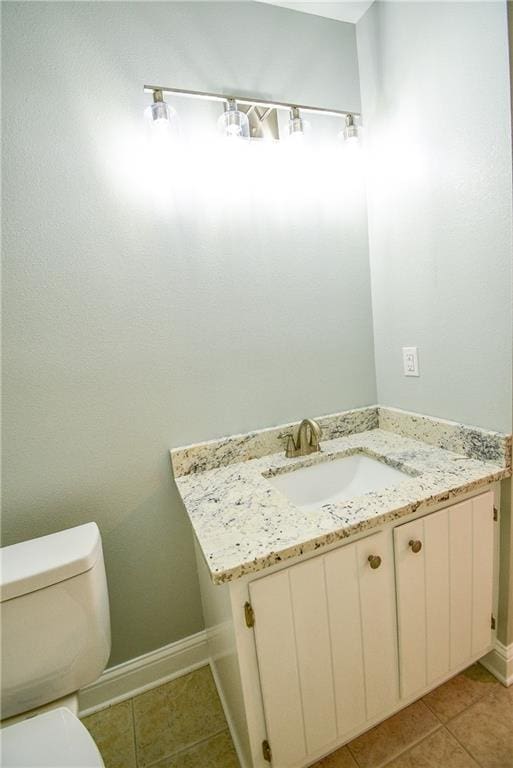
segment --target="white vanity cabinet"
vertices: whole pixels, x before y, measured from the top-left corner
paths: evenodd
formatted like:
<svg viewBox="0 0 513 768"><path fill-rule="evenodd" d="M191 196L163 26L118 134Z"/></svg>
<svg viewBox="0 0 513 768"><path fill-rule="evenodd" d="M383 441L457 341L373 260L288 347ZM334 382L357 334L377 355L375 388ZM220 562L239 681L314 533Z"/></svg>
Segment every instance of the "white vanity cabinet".
<svg viewBox="0 0 513 768"><path fill-rule="evenodd" d="M493 586L494 534L493 493L489 492L394 528L394 544L396 569L401 698L410 698L452 671L457 670L489 650L491 637Z"/></svg>
<svg viewBox="0 0 513 768"><path fill-rule="evenodd" d="M213 586L205 562L198 556L199 570L212 667L243 768L304 768L407 705L490 651L494 636L492 625L497 544L493 490L424 515L400 520L319 553L253 573L223 585Z"/></svg>
<svg viewBox="0 0 513 768"><path fill-rule="evenodd" d="M273 765L286 768L304 765L331 744L337 744L347 734L394 706L398 696L398 687L393 556L386 535L380 533L256 580L249 585L250 600L256 618L254 627L264 709L269 741L272 746Z"/></svg>

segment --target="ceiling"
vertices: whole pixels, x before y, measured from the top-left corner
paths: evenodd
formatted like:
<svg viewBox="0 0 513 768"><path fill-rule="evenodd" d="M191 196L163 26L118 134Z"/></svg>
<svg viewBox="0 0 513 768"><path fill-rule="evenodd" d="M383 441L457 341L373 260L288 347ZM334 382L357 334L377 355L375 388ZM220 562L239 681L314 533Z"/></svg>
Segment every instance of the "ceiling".
<svg viewBox="0 0 513 768"><path fill-rule="evenodd" d="M345 22L356 23L372 4L373 0L340 0L337 2L318 2L314 0L308 0L301 2L281 2L281 0L260 0L260 1L294 10L321 16Z"/></svg>

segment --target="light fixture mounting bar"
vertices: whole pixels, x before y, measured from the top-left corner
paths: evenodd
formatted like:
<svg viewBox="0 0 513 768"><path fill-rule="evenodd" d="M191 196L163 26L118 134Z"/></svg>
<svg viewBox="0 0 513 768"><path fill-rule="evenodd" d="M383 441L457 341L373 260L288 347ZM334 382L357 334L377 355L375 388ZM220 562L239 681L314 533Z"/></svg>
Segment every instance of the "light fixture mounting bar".
<svg viewBox="0 0 513 768"><path fill-rule="evenodd" d="M259 106L270 109L280 109L289 110L295 108L305 112L337 116L345 116L350 115L358 118L361 114L352 110L339 110L309 106L293 103L279 102L242 96L227 95L215 93L187 90L157 85L144 85L144 92L153 93L158 90L164 94L171 94L184 97L188 97L214 101L226 102L229 100L234 100L238 103L253 106Z"/></svg>

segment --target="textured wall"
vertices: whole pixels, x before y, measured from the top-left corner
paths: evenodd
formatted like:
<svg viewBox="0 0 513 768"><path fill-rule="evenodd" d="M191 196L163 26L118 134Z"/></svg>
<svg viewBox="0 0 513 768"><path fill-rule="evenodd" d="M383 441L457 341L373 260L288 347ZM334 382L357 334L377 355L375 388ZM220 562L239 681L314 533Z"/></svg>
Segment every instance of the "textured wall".
<svg viewBox="0 0 513 768"><path fill-rule="evenodd" d="M511 432L512 373L511 314L512 195L506 2L441 3L376 2L357 25L357 35L363 110L368 140L369 226L378 399L380 403ZM401 346L419 346L420 378L405 378L402 373Z"/></svg>
<svg viewBox="0 0 513 768"><path fill-rule="evenodd" d="M501 557L500 590L501 603L499 609L499 639L506 645L513 643L513 484L511 480L503 484L503 497L501 513ZM508 28L509 50L510 92L511 124L513 128L513 3L508 2Z"/></svg>
<svg viewBox="0 0 513 768"><path fill-rule="evenodd" d="M171 155L152 155L145 144L141 115L145 102L142 83L162 82L185 88L247 92L269 98L359 109L355 27L258 3L4 2L3 17L4 343L3 537L7 544L91 520L99 522L104 543L113 618L113 664L200 630L202 623L191 535L170 474L169 447L376 401L365 205L359 170L341 159L339 146L328 138L321 153L261 152L227 155L206 129L217 118L218 107L179 103L185 138L196 133L196 142Z"/></svg>

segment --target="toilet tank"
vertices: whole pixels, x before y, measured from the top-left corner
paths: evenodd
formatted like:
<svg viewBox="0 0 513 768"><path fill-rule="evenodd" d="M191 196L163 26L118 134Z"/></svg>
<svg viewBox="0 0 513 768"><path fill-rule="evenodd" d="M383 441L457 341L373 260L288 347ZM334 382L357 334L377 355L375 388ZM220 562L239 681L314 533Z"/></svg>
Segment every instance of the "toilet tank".
<svg viewBox="0 0 513 768"><path fill-rule="evenodd" d="M108 595L100 533L95 522L3 548L0 552L1 561L0 580L0 616L2 632L1 720L61 698L94 681L104 669L110 653L110 624Z"/></svg>

